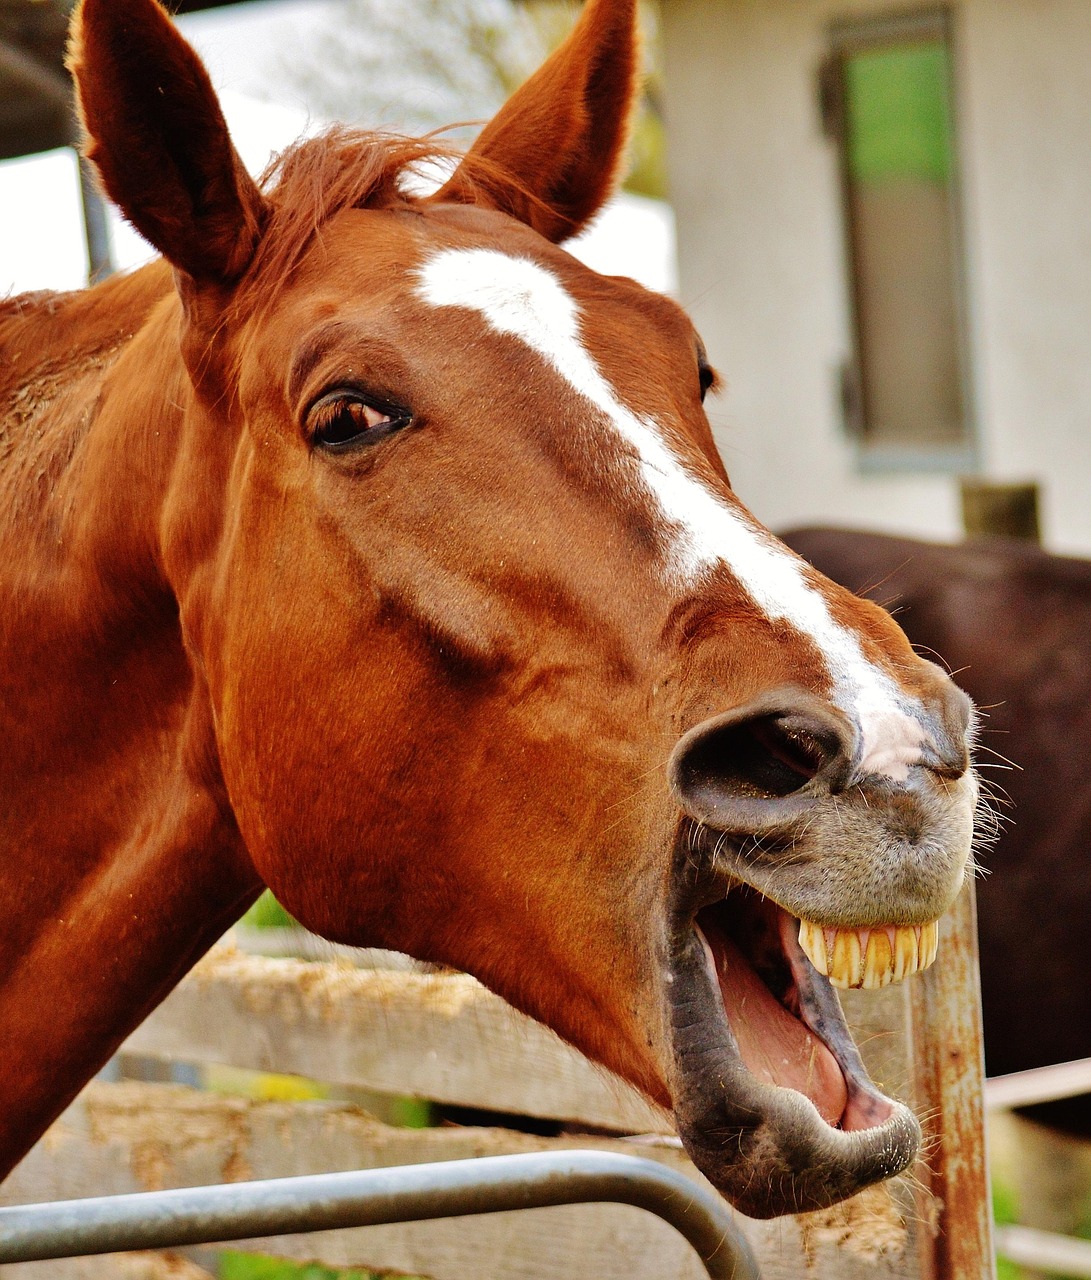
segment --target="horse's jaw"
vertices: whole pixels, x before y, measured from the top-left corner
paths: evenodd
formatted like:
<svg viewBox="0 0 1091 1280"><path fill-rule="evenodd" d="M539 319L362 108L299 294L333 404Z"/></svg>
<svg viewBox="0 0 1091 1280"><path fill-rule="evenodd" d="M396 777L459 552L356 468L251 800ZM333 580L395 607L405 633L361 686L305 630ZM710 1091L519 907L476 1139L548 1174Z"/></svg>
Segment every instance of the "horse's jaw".
<svg viewBox="0 0 1091 1280"><path fill-rule="evenodd" d="M723 899L694 912L692 899L676 911L671 932L671 953L667 979L675 1119L685 1147L698 1167L742 1213L763 1218L823 1208L904 1170L916 1157L922 1134L910 1109L882 1094L868 1078L829 980L812 967L795 937L800 923L777 905L736 883Z"/></svg>
<svg viewBox="0 0 1091 1280"><path fill-rule="evenodd" d="M675 831L663 1002L669 1039L669 1080L677 1126L688 1151L702 1172L742 1211L762 1218L824 1208L908 1167L920 1147L920 1129L909 1109L883 1095L869 1080L830 983L874 987L903 979L934 961L937 924L961 889L971 854L979 788L964 745L973 719L968 702L926 669L938 696L923 746L903 736L908 761L891 767L890 757L867 752L860 723L805 690L781 688L698 724L679 739L668 767L672 791L685 816Z"/></svg>

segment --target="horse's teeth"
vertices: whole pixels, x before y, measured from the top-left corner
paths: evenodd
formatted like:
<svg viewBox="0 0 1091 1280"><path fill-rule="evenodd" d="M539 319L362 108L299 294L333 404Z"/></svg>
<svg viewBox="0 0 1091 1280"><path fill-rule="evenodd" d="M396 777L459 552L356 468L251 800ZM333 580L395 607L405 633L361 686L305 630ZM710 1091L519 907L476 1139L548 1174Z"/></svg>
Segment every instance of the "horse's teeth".
<svg viewBox="0 0 1091 1280"><path fill-rule="evenodd" d="M880 929L871 931L864 962L864 968L862 986L867 989L873 989L887 985L893 980L894 964L891 941L886 931Z"/></svg>
<svg viewBox="0 0 1091 1280"><path fill-rule="evenodd" d="M938 922L932 922L920 927L919 955L919 969L928 968L934 961L938 952Z"/></svg>
<svg viewBox="0 0 1091 1280"><path fill-rule="evenodd" d="M831 981L837 986L853 988L861 985L863 977L863 960L860 933L856 930L846 930L840 929L836 931L829 970Z"/></svg>
<svg viewBox="0 0 1091 1280"><path fill-rule="evenodd" d="M918 933L916 929L910 928L900 928L895 931L894 960L894 981L899 981L918 970Z"/></svg>
<svg viewBox="0 0 1091 1280"><path fill-rule="evenodd" d="M828 975L829 971L827 958L825 936L822 927L805 920L800 920L799 941L802 948L807 955L815 969L821 974Z"/></svg>
<svg viewBox="0 0 1091 1280"><path fill-rule="evenodd" d="M931 922L925 925L858 929L830 929L801 919L798 942L817 972L828 976L835 987L876 989L898 981L932 964L938 951L938 922Z"/></svg>

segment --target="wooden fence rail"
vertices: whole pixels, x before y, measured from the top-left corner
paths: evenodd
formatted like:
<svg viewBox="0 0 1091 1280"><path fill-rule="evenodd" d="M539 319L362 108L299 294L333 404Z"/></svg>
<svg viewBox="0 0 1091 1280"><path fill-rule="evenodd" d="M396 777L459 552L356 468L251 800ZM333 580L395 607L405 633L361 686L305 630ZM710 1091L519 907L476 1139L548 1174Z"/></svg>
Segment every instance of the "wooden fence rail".
<svg viewBox="0 0 1091 1280"><path fill-rule="evenodd" d="M298 1075L340 1086L565 1122L566 1136L542 1138L508 1128L445 1127L417 1130L388 1126L351 1103L263 1101L164 1084L94 1082L0 1188L0 1203L8 1204L528 1151L591 1147L647 1155L701 1181L670 1131L669 1119L624 1085L463 975L356 969L346 965L251 956L221 947L199 965L124 1046L127 1053L207 1067L222 1065ZM874 1188L835 1210L767 1223L741 1222L770 1280L989 1280L993 1271L982 1131L980 1030L971 898L967 893L942 928L940 961L922 977L880 992L847 993L846 1010L874 1076L913 1105L929 1127L926 1158L905 1178ZM688 1247L664 1224L627 1206L597 1205L245 1242L238 1247L286 1257L452 1280L541 1280L562 1276L594 1276L598 1280L698 1280L701 1271ZM169 1280L195 1280L194 1265L213 1265L211 1250L171 1261L148 1256L14 1265L0 1268L0 1280Z"/></svg>
<svg viewBox="0 0 1091 1280"><path fill-rule="evenodd" d="M270 958L218 950L207 957L130 1038L123 1051L152 1057L249 1068L490 1110L567 1121L626 1132L671 1131L669 1119L621 1081L565 1045L551 1031L521 1015L466 974L389 971Z"/></svg>

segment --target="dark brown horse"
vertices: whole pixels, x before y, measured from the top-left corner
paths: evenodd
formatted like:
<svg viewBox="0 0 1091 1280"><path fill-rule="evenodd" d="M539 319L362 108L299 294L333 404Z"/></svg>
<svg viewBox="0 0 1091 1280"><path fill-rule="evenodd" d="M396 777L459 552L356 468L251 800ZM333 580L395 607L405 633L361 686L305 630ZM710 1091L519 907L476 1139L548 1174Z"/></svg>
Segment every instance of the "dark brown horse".
<svg viewBox="0 0 1091 1280"><path fill-rule="evenodd" d="M873 588L873 595L894 607L909 637L927 653L942 655L987 715L983 727L983 761L1004 771L992 774L1006 795L1008 818L986 862L991 873L977 885L986 1066L992 1076L1091 1056L1091 987L1086 978L1087 937L1091 924L1091 793L1086 764L1091 750L1091 562L1052 555L1030 544L997 540L949 546L848 530L812 529L787 534L787 541L825 572L853 589ZM1091 1134L1091 1097L1035 1107L1035 1117Z"/></svg>
<svg viewBox="0 0 1091 1280"><path fill-rule="evenodd" d="M882 985L932 961L936 921L962 884L977 791L965 744L970 704L939 669L917 658L889 616L813 573L754 521L730 490L701 406L714 378L689 320L672 304L623 279L597 277L557 246L599 210L619 169L635 78L632 0L592 0L565 46L511 100L436 194L416 196L404 180L428 145L339 132L297 146L262 190L238 162L205 71L154 0L83 0L71 56L91 155L110 195L166 261L77 295L11 299L0 309L0 725L0 898L6 915L0 997L0 1165L9 1168L131 1029L266 884L305 924L335 940L387 946L465 969L669 1107L696 1162L746 1212L767 1215L827 1204L906 1166L919 1143L915 1118L868 1083L829 984Z"/></svg>

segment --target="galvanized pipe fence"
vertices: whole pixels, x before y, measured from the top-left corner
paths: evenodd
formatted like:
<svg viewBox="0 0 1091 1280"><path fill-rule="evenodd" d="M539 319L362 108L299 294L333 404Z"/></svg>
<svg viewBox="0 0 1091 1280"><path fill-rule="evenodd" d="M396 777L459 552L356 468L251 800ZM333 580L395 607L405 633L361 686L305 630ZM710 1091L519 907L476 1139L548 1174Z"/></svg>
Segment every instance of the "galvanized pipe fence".
<svg viewBox="0 0 1091 1280"><path fill-rule="evenodd" d="M674 1170L646 1158L596 1151L521 1154L239 1183L0 1208L0 1264L144 1249L159 1249L261 1237L604 1201L630 1205L652 1212L677 1230L698 1253L711 1280L759 1280L757 1264L728 1207L714 1194Z"/></svg>

